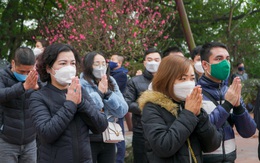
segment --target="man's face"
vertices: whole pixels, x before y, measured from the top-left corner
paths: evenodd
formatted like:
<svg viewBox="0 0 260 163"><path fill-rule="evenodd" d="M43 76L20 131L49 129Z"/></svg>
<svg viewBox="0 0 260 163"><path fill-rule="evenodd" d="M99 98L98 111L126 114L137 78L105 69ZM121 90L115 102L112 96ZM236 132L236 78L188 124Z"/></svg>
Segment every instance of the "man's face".
<svg viewBox="0 0 260 163"><path fill-rule="evenodd" d="M244 70L244 64L242 63L238 66L238 70L240 70L242 67Z"/></svg>
<svg viewBox="0 0 260 163"><path fill-rule="evenodd" d="M209 62L204 61L203 59L202 64L202 65L205 71L205 75L211 79L216 82L219 82L219 80L215 78L210 75L211 71L211 67L210 64L216 64L224 60L227 60L229 63L230 58L229 54L227 50L221 47L216 47L211 49L211 56L209 58Z"/></svg>
<svg viewBox="0 0 260 163"><path fill-rule="evenodd" d="M13 59L11 63L12 65L12 72L16 72L16 73L24 75L28 75L30 71L32 71L34 69L34 65L20 65L22 64L19 65L15 64L15 62Z"/></svg>
<svg viewBox="0 0 260 163"><path fill-rule="evenodd" d="M159 53L155 52L153 53L148 54L145 58L144 65L145 67L147 63L147 62L156 61L154 62L159 62L160 64L161 60L161 57Z"/></svg>
<svg viewBox="0 0 260 163"><path fill-rule="evenodd" d="M117 63L118 66L116 67L121 67L122 63L120 61L119 63L118 56L119 55L112 55L110 59L110 61Z"/></svg>

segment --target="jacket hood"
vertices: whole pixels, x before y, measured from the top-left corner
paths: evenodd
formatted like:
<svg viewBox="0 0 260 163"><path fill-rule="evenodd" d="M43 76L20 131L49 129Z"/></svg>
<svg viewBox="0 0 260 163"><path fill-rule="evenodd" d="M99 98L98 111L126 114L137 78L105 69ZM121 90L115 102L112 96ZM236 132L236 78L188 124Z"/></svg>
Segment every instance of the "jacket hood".
<svg viewBox="0 0 260 163"><path fill-rule="evenodd" d="M150 90L146 90L148 91L143 92L139 98L138 101L139 107L141 110L141 111L143 110L146 103L150 102L154 104L156 104L164 108L172 114L177 117L179 108L178 109L178 104L174 103L169 97L159 92Z"/></svg>

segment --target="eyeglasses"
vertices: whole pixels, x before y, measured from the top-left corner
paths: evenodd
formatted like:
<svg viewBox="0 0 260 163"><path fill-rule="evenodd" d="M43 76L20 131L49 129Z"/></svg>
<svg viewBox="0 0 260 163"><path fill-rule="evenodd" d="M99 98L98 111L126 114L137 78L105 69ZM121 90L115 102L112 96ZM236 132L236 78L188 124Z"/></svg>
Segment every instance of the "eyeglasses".
<svg viewBox="0 0 260 163"><path fill-rule="evenodd" d="M94 62L93 65L94 67L107 66L107 63L105 61L101 62L97 61L98 62Z"/></svg>

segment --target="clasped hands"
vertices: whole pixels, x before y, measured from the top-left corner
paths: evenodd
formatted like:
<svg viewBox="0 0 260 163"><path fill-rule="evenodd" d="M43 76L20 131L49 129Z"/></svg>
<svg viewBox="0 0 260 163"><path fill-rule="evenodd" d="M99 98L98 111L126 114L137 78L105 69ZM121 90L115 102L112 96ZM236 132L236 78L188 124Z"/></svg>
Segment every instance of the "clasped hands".
<svg viewBox="0 0 260 163"><path fill-rule="evenodd" d="M241 83L241 79L239 77L235 77L233 80L232 84L230 85L228 90L227 91L225 95L225 100L226 100L231 103L234 107L238 107L240 105L241 93L242 87Z"/></svg>
<svg viewBox="0 0 260 163"><path fill-rule="evenodd" d="M77 76L73 78L72 77L72 81L69 87L68 88L66 96L66 100L69 100L75 103L76 104L80 104L82 99L81 85L80 85L78 77Z"/></svg>
<svg viewBox="0 0 260 163"><path fill-rule="evenodd" d="M202 98L203 100L202 93L202 89L200 85L196 86L195 86L191 94L189 94L186 98L185 105L185 109L190 111L194 113L196 116L200 114L200 112L202 105Z"/></svg>

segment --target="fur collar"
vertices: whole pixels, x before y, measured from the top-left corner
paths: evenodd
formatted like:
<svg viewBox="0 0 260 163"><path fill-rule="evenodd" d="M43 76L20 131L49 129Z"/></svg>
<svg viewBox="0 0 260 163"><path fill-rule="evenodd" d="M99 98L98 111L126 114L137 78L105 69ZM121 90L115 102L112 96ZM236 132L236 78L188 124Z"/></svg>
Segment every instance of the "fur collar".
<svg viewBox="0 0 260 163"><path fill-rule="evenodd" d="M139 107L141 110L142 111L144 107L147 102L151 102L151 103L159 105L164 108L172 114L177 117L178 113L177 114L179 107L178 109L178 104L174 103L169 97L159 92L155 91L148 90L144 92L143 92L139 98L138 101Z"/></svg>

